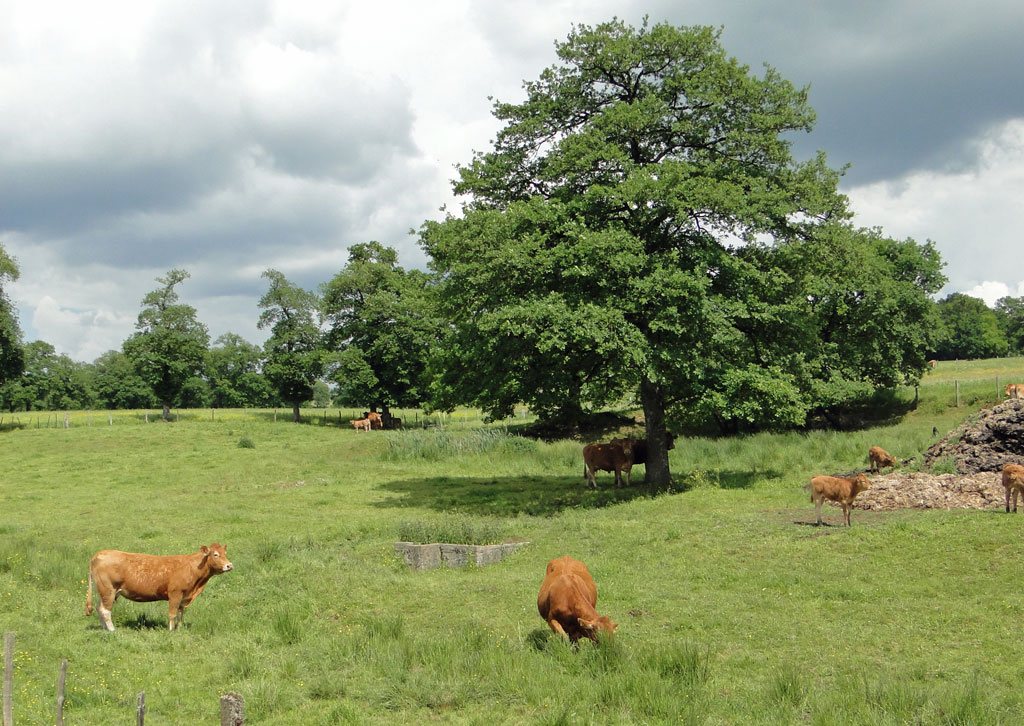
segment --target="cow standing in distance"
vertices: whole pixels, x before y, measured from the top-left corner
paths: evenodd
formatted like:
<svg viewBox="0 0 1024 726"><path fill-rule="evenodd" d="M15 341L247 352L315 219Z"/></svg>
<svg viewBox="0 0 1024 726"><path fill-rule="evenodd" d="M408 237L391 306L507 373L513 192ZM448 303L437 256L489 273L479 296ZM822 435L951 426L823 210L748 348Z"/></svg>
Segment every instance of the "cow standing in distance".
<svg viewBox="0 0 1024 726"><path fill-rule="evenodd" d="M597 643L599 631L612 636L618 624L613 622L606 616L599 615L596 610L597 594L596 585L585 564L566 555L548 562L545 576L540 589L537 602L539 614L554 632L574 643L584 636Z"/></svg>
<svg viewBox="0 0 1024 726"><path fill-rule="evenodd" d="M1006 396L1013 399L1020 399L1024 398L1024 384L1007 384L1004 390Z"/></svg>
<svg viewBox="0 0 1024 726"><path fill-rule="evenodd" d="M109 632L114 630L111 615L112 608L119 595L136 602L169 601L169 631L181 623L184 610L201 592L211 577L232 570L233 566L226 554L226 548L218 543L203 547L194 554L163 556L123 552L115 550L104 550L94 554L89 566L87 600L85 610L87 616L93 614L92 593L94 583L99 596L98 611L103 625Z"/></svg>
<svg viewBox="0 0 1024 726"><path fill-rule="evenodd" d="M616 487L622 487L622 472L625 471L626 477L626 487L630 486L630 474L633 462L632 440L626 439L624 444L612 443L608 444L598 443L588 445L583 448L584 470L584 475L590 487L597 488L595 476L596 471L604 471L615 472Z"/></svg>
<svg viewBox="0 0 1024 726"><path fill-rule="evenodd" d="M357 431L363 430L364 431L371 431L371 421L365 418L361 419L350 420L350 422Z"/></svg>
<svg viewBox="0 0 1024 726"><path fill-rule="evenodd" d="M887 467L895 467L897 463L885 450L878 446L874 446L869 449L868 456L870 463L870 470L874 473L880 472L881 469Z"/></svg>
<svg viewBox="0 0 1024 726"><path fill-rule="evenodd" d="M822 525L821 507L825 499L841 503L846 526L851 526L850 512L855 498L857 494L870 488L870 482L864 473L854 478L846 478L823 475L813 477L810 483L803 488L810 490L811 500L815 506L818 526Z"/></svg>
<svg viewBox="0 0 1024 726"><path fill-rule="evenodd" d="M1013 513L1017 512L1018 493L1024 495L1024 466L1014 463L1005 463L1002 469L1002 484L1005 488L1006 506L1006 513L1010 512L1011 491L1012 492L1013 508Z"/></svg>

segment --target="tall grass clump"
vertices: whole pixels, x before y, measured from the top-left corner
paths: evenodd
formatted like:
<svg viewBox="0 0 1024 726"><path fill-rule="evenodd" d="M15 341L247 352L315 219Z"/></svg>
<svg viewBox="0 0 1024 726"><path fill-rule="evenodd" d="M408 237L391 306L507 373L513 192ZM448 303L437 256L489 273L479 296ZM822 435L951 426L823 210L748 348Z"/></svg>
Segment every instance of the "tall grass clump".
<svg viewBox="0 0 1024 726"><path fill-rule="evenodd" d="M502 543L507 535L507 527L503 522L492 519L475 518L464 515L454 514L444 516L437 520L424 519L401 521L397 527L397 536L399 541L421 544L440 543L485 545Z"/></svg>
<svg viewBox="0 0 1024 726"><path fill-rule="evenodd" d="M501 456L532 453L537 451L539 445L536 441L512 434L506 430L497 428L481 428L458 432L442 428L400 432L388 437L386 446L381 456L386 461L396 462L409 461L437 461L460 456Z"/></svg>

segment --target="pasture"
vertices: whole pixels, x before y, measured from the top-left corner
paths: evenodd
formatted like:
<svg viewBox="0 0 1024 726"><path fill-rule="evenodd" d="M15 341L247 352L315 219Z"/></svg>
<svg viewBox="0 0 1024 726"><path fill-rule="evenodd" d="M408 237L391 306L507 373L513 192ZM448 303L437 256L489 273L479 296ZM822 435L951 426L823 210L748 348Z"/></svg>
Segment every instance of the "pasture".
<svg viewBox="0 0 1024 726"><path fill-rule="evenodd" d="M814 510L803 487L812 475L865 469L867 448L878 443L900 461L918 454L996 393L994 378L1024 381L1024 360L939 364L920 386L920 406L898 423L850 432L767 434L731 439L680 438L670 456L677 487L655 492L642 486L642 466L634 469L634 488L614 490L612 474L598 473L598 491L585 490L579 442L534 442L476 422L444 429L368 433L316 421L301 425L250 412L183 412L178 422L107 424L106 414L70 429L23 427L0 431L0 632L16 632L14 712L16 726L52 723L58 663L68 657L66 724L129 723L138 691L147 691L147 725L214 724L220 695L234 690L245 698L247 723L304 726L316 724L1012 724L1023 710L1024 644L1018 633L1024 593L1016 581L1024 553L1024 517L992 512L911 511L868 513L854 509L852 529L840 526L841 511L825 507L826 527L814 527ZM84 614L87 564L92 553L107 548L158 554L188 553L216 541L226 545L235 570L214 578L186 612L182 629L167 633L167 603L116 602L113 634ZM597 611L620 623L615 640L572 648L555 639L537 614L536 598L547 561L567 553L585 562L598 585ZM428 533L478 532L488 539L512 538L531 542L499 565L476 569L412 572L394 555L393 542L412 529ZM965 405L955 409L950 383L956 375Z"/></svg>

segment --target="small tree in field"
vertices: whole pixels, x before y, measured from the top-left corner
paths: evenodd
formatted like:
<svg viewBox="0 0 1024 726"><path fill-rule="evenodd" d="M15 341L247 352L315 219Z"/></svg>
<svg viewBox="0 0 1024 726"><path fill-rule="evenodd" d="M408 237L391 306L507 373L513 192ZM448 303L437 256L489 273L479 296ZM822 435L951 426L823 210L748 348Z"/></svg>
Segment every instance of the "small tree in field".
<svg viewBox="0 0 1024 726"><path fill-rule="evenodd" d="M439 334L430 275L417 270L405 270L397 264L397 252L376 242L353 245L349 250L349 262L333 279L322 286L321 308L327 328L325 337L328 348L336 353L330 375L338 387L338 400L343 405L380 407L387 421L391 407L416 407L424 400L427 358Z"/></svg>
<svg viewBox="0 0 1024 726"><path fill-rule="evenodd" d="M170 409L188 379L202 373L209 337L206 326L198 322L195 308L178 303L178 295L174 288L190 276L185 270L171 269L164 278L156 278L162 287L146 295L136 324L137 332L124 342L123 349L139 376L149 385L162 407L164 421L169 420Z"/></svg>
<svg viewBox="0 0 1024 726"><path fill-rule="evenodd" d="M266 356L263 372L283 401L292 404L294 422L301 422L301 405L312 399L316 381L322 378L326 357L320 346L321 334L314 318L318 300L316 295L291 283L277 270L269 269L261 275L271 282L268 291L258 303L262 311L258 324L259 329L270 327L271 335L264 345Z"/></svg>

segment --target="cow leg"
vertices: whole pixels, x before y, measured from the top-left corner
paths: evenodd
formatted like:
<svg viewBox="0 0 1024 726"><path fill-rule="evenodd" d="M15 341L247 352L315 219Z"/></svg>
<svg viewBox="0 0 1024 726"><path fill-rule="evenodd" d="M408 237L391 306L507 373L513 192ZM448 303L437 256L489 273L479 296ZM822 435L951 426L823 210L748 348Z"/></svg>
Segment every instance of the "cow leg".
<svg viewBox="0 0 1024 726"><path fill-rule="evenodd" d="M118 591L108 584L104 588L104 582L97 580L97 589L99 597L98 610L102 625L107 631L114 631L114 626L112 622L112 608L118 596Z"/></svg>
<svg viewBox="0 0 1024 726"><path fill-rule="evenodd" d="M1013 512L1017 514L1017 507L1019 490L1014 487L1012 496Z"/></svg>
<svg viewBox="0 0 1024 726"><path fill-rule="evenodd" d="M169 630L173 631L176 626L176 620L180 621L183 616L183 608L182 603L183 593L179 592L169 592L168 602L169 610Z"/></svg>
<svg viewBox="0 0 1024 726"><path fill-rule="evenodd" d="M597 489L595 474L594 470L588 467L585 467L585 475L587 479L587 486Z"/></svg>
<svg viewBox="0 0 1024 726"><path fill-rule="evenodd" d="M625 468L626 478L626 486L629 487L631 486L630 475L631 477L631 467L627 467Z"/></svg>
<svg viewBox="0 0 1024 726"><path fill-rule="evenodd" d="M552 618L548 622L550 628L554 632L560 636L564 639L568 640L570 638L560 623L557 619Z"/></svg>
<svg viewBox="0 0 1024 726"><path fill-rule="evenodd" d="M821 513L822 503L823 500L820 497L814 500L817 519L817 525L820 526L823 524Z"/></svg>
<svg viewBox="0 0 1024 726"><path fill-rule="evenodd" d="M842 506L843 510L844 519L847 527L851 526L850 516L851 510L851 506L844 502Z"/></svg>
<svg viewBox="0 0 1024 726"><path fill-rule="evenodd" d="M1011 489L1007 488L1005 491L1005 512L1010 513Z"/></svg>

